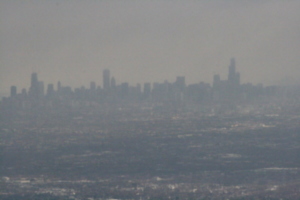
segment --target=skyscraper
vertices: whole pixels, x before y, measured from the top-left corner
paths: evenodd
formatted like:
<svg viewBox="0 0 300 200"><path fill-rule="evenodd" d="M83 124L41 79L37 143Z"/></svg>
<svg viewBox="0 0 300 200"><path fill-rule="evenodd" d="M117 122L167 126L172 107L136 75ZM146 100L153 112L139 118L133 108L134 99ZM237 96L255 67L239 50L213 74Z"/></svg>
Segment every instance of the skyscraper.
<svg viewBox="0 0 300 200"><path fill-rule="evenodd" d="M129 83L126 82L121 84L121 88L119 89L121 89L120 93L122 98L127 97L129 93Z"/></svg>
<svg viewBox="0 0 300 200"><path fill-rule="evenodd" d="M29 95L34 99L38 99L39 97L39 90L41 86L40 85L38 80L37 73L32 73L31 76L31 85L29 91Z"/></svg>
<svg viewBox="0 0 300 200"><path fill-rule="evenodd" d="M103 89L108 91L110 88L110 71L108 69L104 69L106 70L103 70Z"/></svg>
<svg viewBox="0 0 300 200"><path fill-rule="evenodd" d="M234 57L233 59L232 57L230 63L229 67L227 85L227 89L225 94L224 92L225 98L225 99L232 103L233 102L237 100L238 100L239 96L240 82L240 75L237 71L236 73L236 65Z"/></svg>
<svg viewBox="0 0 300 200"><path fill-rule="evenodd" d="M27 92L25 88L23 88L21 93L23 97L26 97L27 96Z"/></svg>
<svg viewBox="0 0 300 200"><path fill-rule="evenodd" d="M17 87L15 86L11 86L11 91L10 89L11 93L10 91L10 96L13 97L17 95Z"/></svg>
<svg viewBox="0 0 300 200"><path fill-rule="evenodd" d="M183 76L179 76L176 78L175 85L176 89L180 91L183 91L185 88L186 87L185 82L185 77Z"/></svg>
<svg viewBox="0 0 300 200"><path fill-rule="evenodd" d="M38 93L39 97L45 96L44 95L44 82L42 81L38 81Z"/></svg>
<svg viewBox="0 0 300 200"><path fill-rule="evenodd" d="M114 77L111 78L111 83L110 87L113 89L117 88L116 87L116 81Z"/></svg>
<svg viewBox="0 0 300 200"><path fill-rule="evenodd" d="M216 75L218 74L214 75L213 80L213 87L214 89L219 87L219 86L221 82L220 75Z"/></svg>
<svg viewBox="0 0 300 200"><path fill-rule="evenodd" d="M238 87L240 84L240 75L237 71L236 73L235 60L236 59L232 58L231 59L229 67L228 78L228 83L230 86L231 87Z"/></svg>
<svg viewBox="0 0 300 200"><path fill-rule="evenodd" d="M49 97L54 95L54 85L52 84L48 84L47 89L47 96Z"/></svg>
<svg viewBox="0 0 300 200"><path fill-rule="evenodd" d="M38 80L37 73L32 73L31 76L31 88L38 87Z"/></svg>
<svg viewBox="0 0 300 200"><path fill-rule="evenodd" d="M57 86L57 91L60 92L61 92L61 83L62 82L58 81Z"/></svg>
<svg viewBox="0 0 300 200"><path fill-rule="evenodd" d="M233 58L231 58L229 67L228 80L229 82L234 83L236 78L235 65L235 59Z"/></svg>
<svg viewBox="0 0 300 200"><path fill-rule="evenodd" d="M150 95L151 93L151 83L144 83L144 88L143 93L144 91L144 95L147 99Z"/></svg>
<svg viewBox="0 0 300 200"><path fill-rule="evenodd" d="M235 82L236 80L236 85L240 85L240 73L238 71L236 74L236 79Z"/></svg>

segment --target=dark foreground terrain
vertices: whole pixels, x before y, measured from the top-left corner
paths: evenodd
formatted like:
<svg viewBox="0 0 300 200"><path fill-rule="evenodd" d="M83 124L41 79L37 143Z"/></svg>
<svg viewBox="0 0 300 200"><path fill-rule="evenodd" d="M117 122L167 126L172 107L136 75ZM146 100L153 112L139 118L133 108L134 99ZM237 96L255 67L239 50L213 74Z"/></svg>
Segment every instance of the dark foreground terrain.
<svg viewBox="0 0 300 200"><path fill-rule="evenodd" d="M180 199L300 199L300 116L242 115L204 116L183 116L161 117L155 116L148 118L140 117L129 117L94 116L84 115L68 117L62 116L38 118L32 122L31 118L20 120L16 120L8 125L2 124L0 150L1 165L0 199Z"/></svg>

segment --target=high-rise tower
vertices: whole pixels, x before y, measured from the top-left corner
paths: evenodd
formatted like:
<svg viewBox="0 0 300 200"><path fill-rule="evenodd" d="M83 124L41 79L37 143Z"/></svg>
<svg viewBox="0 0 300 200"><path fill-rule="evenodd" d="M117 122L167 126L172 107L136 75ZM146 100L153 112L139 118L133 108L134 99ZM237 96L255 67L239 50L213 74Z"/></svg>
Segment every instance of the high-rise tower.
<svg viewBox="0 0 300 200"><path fill-rule="evenodd" d="M38 80L37 73L32 73L31 76L31 88L38 87Z"/></svg>
<svg viewBox="0 0 300 200"><path fill-rule="evenodd" d="M37 73L32 73L31 76L31 85L29 91L29 95L34 99L38 99L39 97L39 93L40 85L38 80Z"/></svg>
<svg viewBox="0 0 300 200"><path fill-rule="evenodd" d="M116 87L116 81L114 77L111 78L111 83L110 87L113 89L117 88Z"/></svg>
<svg viewBox="0 0 300 200"><path fill-rule="evenodd" d="M213 87L214 89L219 87L221 83L220 75L216 74L215 74L213 78Z"/></svg>
<svg viewBox="0 0 300 200"><path fill-rule="evenodd" d="M228 80L228 81L233 83L234 82L235 82L236 75L235 66L235 59L233 58L231 58L229 67Z"/></svg>
<svg viewBox="0 0 300 200"><path fill-rule="evenodd" d="M234 57L233 59L232 57L230 63L229 67L228 78L228 82L231 88L232 87L238 87L240 84L240 73L236 72L235 61Z"/></svg>
<svg viewBox="0 0 300 200"><path fill-rule="evenodd" d="M10 95L11 97L15 97L17 94L17 87L15 86L11 86L11 88L10 92L11 90Z"/></svg>
<svg viewBox="0 0 300 200"><path fill-rule="evenodd" d="M231 103L239 99L240 83L240 75L237 71L236 73L236 66L235 59L233 58L231 58L229 67L227 85L227 89L225 94L225 99L227 99L229 103L230 101Z"/></svg>
<svg viewBox="0 0 300 200"><path fill-rule="evenodd" d="M52 97L54 94L54 85L52 84L48 84L47 89L47 95L48 97Z"/></svg>
<svg viewBox="0 0 300 200"><path fill-rule="evenodd" d="M183 76L179 76L176 78L175 85L176 89L180 90L178 91L183 91L185 88L185 77Z"/></svg>
<svg viewBox="0 0 300 200"><path fill-rule="evenodd" d="M109 90L110 88L110 71L108 69L104 69L106 70L103 70L103 89L105 90Z"/></svg>

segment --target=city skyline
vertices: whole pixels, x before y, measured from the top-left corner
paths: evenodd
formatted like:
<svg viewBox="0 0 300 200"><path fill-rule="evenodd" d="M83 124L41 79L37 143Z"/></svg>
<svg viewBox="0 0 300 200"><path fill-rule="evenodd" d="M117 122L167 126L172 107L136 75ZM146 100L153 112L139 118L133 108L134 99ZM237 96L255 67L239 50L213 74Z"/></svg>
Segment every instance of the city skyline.
<svg viewBox="0 0 300 200"><path fill-rule="evenodd" d="M36 72L31 73L30 86L28 87L23 87L19 88L15 85L11 85L10 90L10 97L23 93L27 93L35 98L40 95L44 96L51 90L50 94L55 91L59 91L61 88L66 87L70 88L72 91L80 88L82 89L86 89L94 91L100 89L104 91L109 91L114 88L123 84L127 84L128 87L141 87L141 83L145 87L139 89L143 92L149 90L150 93L155 87L155 85L168 83L169 84L174 84L178 83L183 87L187 87L193 84L208 84L208 86L214 88L216 83L221 82L219 83L226 81L230 88L234 86L234 85L241 86L240 79L240 73L237 71L235 58L231 58L228 66L228 70L227 79L222 77L218 74L214 74L212 78L212 84L201 81L197 83L192 83L190 84L186 83L186 76L178 76L174 77L176 81L170 81L166 79L162 82L148 82L138 83L135 85L130 84L128 81L122 82L117 82L114 74L111 74L110 69L104 69L102 72L102 80L98 80L98 82L92 80L88 83L79 87L71 87L73 86L63 84L63 80L59 80L59 81L46 84L38 78L38 73ZM38 95L39 92L43 93ZM246 83L249 84L253 83Z"/></svg>
<svg viewBox="0 0 300 200"><path fill-rule="evenodd" d="M220 73L214 73L212 77L211 76L211 81L207 82L200 80L195 83L191 82L184 76L176 75L172 80L164 79L165 80L160 82L156 81L142 82L137 82L136 84L132 84L132 82L128 81L119 81L117 76L111 73L110 69L104 69L98 80L88 80L85 84L76 86L69 85L64 83L64 80L60 80L53 82L46 83L42 80L40 82L45 91L50 84L53 89L55 84L58 91L58 84L65 87L69 87L73 90L79 88L91 89L92 87L107 90L109 89L111 84L117 85L121 85L122 83L126 83L130 86L135 87L140 84L150 84L151 89L154 84L161 83L165 82L172 83L176 82L179 77L183 77L185 82L186 86L194 84L206 83L213 87L216 78L220 80L229 80L229 82L238 82L238 84L242 84L263 85L262 83L242 82L240 78L240 72L236 70L236 60L232 57L229 64L226 69L228 70L226 74L220 75ZM12 86L14 91L17 93L21 93L22 90L30 91L33 84L32 81L36 79L36 81L40 73L36 72L32 72L31 75L35 77L31 81L28 87L24 86L19 87L13 83L10 87L10 92L8 88L6 93L2 93L1 97L9 96L12 92ZM266 85L271 86L279 85L281 84L276 84L272 85Z"/></svg>
<svg viewBox="0 0 300 200"><path fill-rule="evenodd" d="M88 86L90 79L101 83L102 69L110 69L120 82L130 81L132 85L143 82L162 82L166 79L173 82L176 76L185 76L188 84L202 81L212 83L211 77L217 72L224 78L227 74L226 66L229 58L233 56L237 59L237 65L242 76L242 82L262 83L266 85L278 84L282 80L286 80L290 83L299 83L300 67L298 29L300 2L296 1L224 1L161 2L157 1L128 1L124 2L114 1L89 2L73 1L50 1L44 2L30 0L21 2L11 1L0 1L1 35L1 42L0 93L9 93L8 88L14 84L19 88L30 86L26 76L35 71L42 77L46 84L63 80L65 85L76 87L83 85Z"/></svg>
<svg viewBox="0 0 300 200"><path fill-rule="evenodd" d="M217 104L228 105L249 104L257 102L263 102L268 99L284 101L288 99L292 102L297 99L300 87L280 87L275 85L269 86L263 86L263 84L254 85L251 83L241 83L241 76L236 66L235 58L231 58L228 67L228 74L226 79L222 78L218 73L212 77L213 81L212 85L203 81L198 83L188 84L185 76L176 76L176 81L152 82L145 82L132 85L128 82L118 82L113 73L111 74L109 69L102 70L102 85L98 84L94 81L90 81L89 87L82 86L75 88L62 84L61 80L56 83L44 84L43 79L39 79L37 73L31 73L30 87L18 90L17 86L13 85L10 88L10 96L2 98L2 109L5 111L36 109L42 108L61 109L61 105L65 108L75 108L84 107L88 105L98 106L105 105L132 105L141 106L145 103L177 106L185 104L190 105L216 106Z"/></svg>

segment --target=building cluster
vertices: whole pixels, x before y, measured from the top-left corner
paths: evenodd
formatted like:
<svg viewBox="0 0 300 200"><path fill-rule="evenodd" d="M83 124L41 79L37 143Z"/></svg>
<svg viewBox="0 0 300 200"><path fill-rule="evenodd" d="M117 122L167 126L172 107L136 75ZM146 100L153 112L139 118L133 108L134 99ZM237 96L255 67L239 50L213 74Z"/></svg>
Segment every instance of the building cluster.
<svg viewBox="0 0 300 200"><path fill-rule="evenodd" d="M37 72L31 75L31 85L28 91L24 89L18 94L16 86L11 86L11 90L10 97L3 98L1 104L2 109L15 110L33 109L42 107L53 108L58 108L64 106L75 107L96 105L116 105L114 104L122 105L148 103L159 103L176 105L181 104L200 104L205 105L228 104L235 104L259 101L276 96L282 97L283 93L281 92L280 87L274 86L262 87L264 85L240 84L240 75L236 70L235 61L232 57L229 67L227 80L221 80L220 75L214 75L212 87L209 83L203 82L187 85L184 76L178 76L175 82L171 83L167 81L160 83L144 83L143 88L141 84L134 86L130 86L127 82L119 84L116 83L116 79L110 75L110 71L106 68L103 72L103 86L97 86L95 82L91 82L89 88L84 87L73 89L69 86L64 86L58 81L56 91L53 84L49 84L45 92L43 81L38 80ZM299 88L290 95L299 98Z"/></svg>

